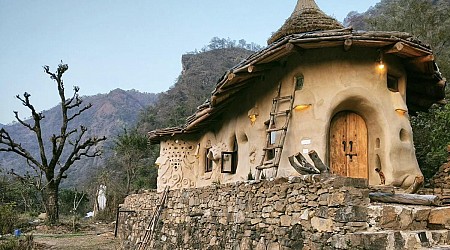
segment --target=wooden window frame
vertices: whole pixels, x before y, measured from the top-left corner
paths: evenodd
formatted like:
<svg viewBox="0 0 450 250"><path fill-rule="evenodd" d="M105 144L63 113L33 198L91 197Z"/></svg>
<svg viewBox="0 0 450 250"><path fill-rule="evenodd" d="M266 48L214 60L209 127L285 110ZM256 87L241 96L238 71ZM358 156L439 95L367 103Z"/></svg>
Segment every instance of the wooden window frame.
<svg viewBox="0 0 450 250"><path fill-rule="evenodd" d="M294 77L295 89L297 91L302 90L304 85L304 77L303 75L299 75Z"/></svg>
<svg viewBox="0 0 450 250"><path fill-rule="evenodd" d="M210 148L208 148L206 149L205 158L205 173L208 173L213 171L213 160L208 158L208 155Z"/></svg>
<svg viewBox="0 0 450 250"><path fill-rule="evenodd" d="M222 152L221 155L221 172L224 173L234 174L236 173L237 165L237 151L232 151L234 152ZM231 159L230 158L231 164L231 170L224 170L224 166L225 158L226 155L229 155Z"/></svg>
<svg viewBox="0 0 450 250"><path fill-rule="evenodd" d="M392 74L387 74L387 80L386 84L388 89L392 92L399 92L399 81L400 81L399 77L396 76ZM391 81L389 80L395 80L396 82L394 87L389 84Z"/></svg>

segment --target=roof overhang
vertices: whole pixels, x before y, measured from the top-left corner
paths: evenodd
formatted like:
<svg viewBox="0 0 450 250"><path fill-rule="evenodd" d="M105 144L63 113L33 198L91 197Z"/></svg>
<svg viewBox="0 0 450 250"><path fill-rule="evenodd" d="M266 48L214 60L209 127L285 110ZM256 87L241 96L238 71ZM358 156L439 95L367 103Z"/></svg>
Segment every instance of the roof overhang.
<svg viewBox="0 0 450 250"><path fill-rule="evenodd" d="M433 54L430 47L413 38L410 34L402 32L370 32L354 31L350 28L345 29L310 32L285 36L262 50L253 54L225 73L218 82L209 100L197 108L196 113L187 118L185 124L181 127L156 130L147 133L151 143L157 143L163 139L168 139L176 135L197 133L217 121L218 116L233 99L235 93L251 85L253 81L259 80L264 73L282 65L282 60L291 54L310 49L341 47L345 50L355 47L376 48L386 54L391 54L403 59L408 78L407 89L407 106L411 112L428 110L433 103L441 103L445 97L446 80L442 77L435 62Z"/></svg>

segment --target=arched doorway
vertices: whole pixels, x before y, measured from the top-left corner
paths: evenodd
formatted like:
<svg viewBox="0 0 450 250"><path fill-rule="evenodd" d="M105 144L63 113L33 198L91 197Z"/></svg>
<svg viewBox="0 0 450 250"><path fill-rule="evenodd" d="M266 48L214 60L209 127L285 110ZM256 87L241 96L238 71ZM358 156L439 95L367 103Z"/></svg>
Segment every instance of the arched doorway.
<svg viewBox="0 0 450 250"><path fill-rule="evenodd" d="M366 123L362 117L355 113L350 111L343 111L336 114L331 121L329 139L330 164L331 172L343 176L368 179L368 136Z"/></svg>

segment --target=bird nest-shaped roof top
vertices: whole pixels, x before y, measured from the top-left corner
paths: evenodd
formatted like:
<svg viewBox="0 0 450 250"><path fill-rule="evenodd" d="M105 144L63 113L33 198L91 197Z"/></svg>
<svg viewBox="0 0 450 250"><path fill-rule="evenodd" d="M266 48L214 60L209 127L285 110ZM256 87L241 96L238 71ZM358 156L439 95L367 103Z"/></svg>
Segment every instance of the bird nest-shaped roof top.
<svg viewBox="0 0 450 250"><path fill-rule="evenodd" d="M271 44L279 39L288 35L307 32L325 30L341 29L344 26L335 19L329 16L322 12L314 1L315 0L299 0L297 4L295 9L289 18L285 21L284 25L270 37L267 44Z"/></svg>

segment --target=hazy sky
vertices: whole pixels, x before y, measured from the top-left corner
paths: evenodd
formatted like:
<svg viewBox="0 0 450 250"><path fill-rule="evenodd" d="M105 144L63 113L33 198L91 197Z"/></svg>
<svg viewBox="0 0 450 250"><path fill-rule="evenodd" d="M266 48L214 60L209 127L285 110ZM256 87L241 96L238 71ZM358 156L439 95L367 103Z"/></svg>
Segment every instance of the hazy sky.
<svg viewBox="0 0 450 250"><path fill-rule="evenodd" d="M37 110L49 109L59 103L55 85L43 72L42 65L48 65L54 70L61 60L70 65L65 77L67 95L72 95L71 89L74 85L79 86L81 95L91 95L99 93L107 93L115 88L134 89L144 92L159 92L167 90L175 81L181 71L181 54L199 49L210 42L212 37L229 38L236 40L242 39L265 46L267 38L282 25L295 7L296 0L232 0L220 1L206 0L202 1L188 0L50 0L0 0L0 123L6 124L14 120L13 110L18 110L21 117L30 117L29 113L14 96L28 91ZM317 4L326 13L335 17L342 22L349 11L363 12L380 0L316 0Z"/></svg>

